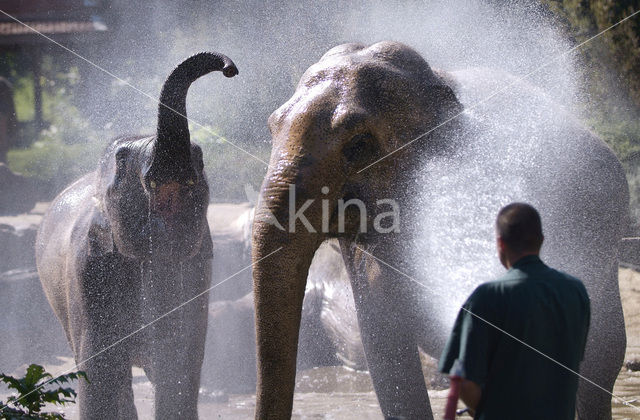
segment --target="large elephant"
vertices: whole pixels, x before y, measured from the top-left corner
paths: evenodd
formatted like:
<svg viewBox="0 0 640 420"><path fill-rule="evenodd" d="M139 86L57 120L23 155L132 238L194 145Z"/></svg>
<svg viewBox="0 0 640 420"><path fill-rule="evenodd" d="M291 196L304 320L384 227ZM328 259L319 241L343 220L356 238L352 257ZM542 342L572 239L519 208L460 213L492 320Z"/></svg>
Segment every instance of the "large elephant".
<svg viewBox="0 0 640 420"><path fill-rule="evenodd" d="M500 206L512 201L529 201L541 211L546 240L543 257L548 263L584 279L592 302L591 330L581 374L611 392L624 356L626 340L617 280L617 248L627 219L628 189L621 165L608 147L548 100L548 95L517 79L483 70L447 74L434 71L416 51L396 42L383 42L372 45L346 44L331 49L303 75L293 96L268 118L273 141L270 166L263 183L253 229L254 288L257 332L258 376L256 418L284 419L290 417L296 369L296 350L306 278L314 253L326 239L337 236L350 279L367 362L383 415L409 419L433 419L421 368L418 347L434 357L439 357L462 299L484 278L496 274L497 258L492 250L493 220ZM611 418L611 395L581 380L577 407L579 418ZM494 96L511 81L510 92ZM462 103L474 104L465 112ZM508 96L517 91L516 101Z"/></svg>
<svg viewBox="0 0 640 420"><path fill-rule="evenodd" d="M155 387L155 415L156 419L197 418L197 402L207 322L208 288L210 284L212 247L206 215L209 196L201 149L191 142L186 117L186 94L192 82L209 72L220 71L229 78L239 73L230 59L218 53L200 53L189 58L179 65L166 80L161 93L156 136L119 137L108 146L97 170L76 181L53 201L40 226L36 241L36 253L38 272L48 300L64 328L78 367L86 372L89 381L78 384L81 419L137 419L131 384L132 364L142 366ZM200 294L198 298L184 306L178 306ZM178 309L154 322L174 308Z"/></svg>

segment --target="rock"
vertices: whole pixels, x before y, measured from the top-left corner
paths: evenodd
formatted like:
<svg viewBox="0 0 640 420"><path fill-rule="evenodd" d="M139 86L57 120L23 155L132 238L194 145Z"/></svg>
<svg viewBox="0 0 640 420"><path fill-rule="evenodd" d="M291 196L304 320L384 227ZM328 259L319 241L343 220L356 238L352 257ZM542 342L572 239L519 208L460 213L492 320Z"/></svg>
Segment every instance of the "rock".
<svg viewBox="0 0 640 420"><path fill-rule="evenodd" d="M206 389L208 393L252 393L255 389L256 380L255 335L253 300L252 294L248 294L242 298L234 301L214 301L209 304L209 316L208 329L206 337L205 358L203 364L201 376L201 386Z"/></svg>
<svg viewBox="0 0 640 420"><path fill-rule="evenodd" d="M208 209L207 216L210 226L213 244L212 277L212 287L210 295L210 301L236 300L241 298L252 290L251 251L251 223L253 216L253 209L250 203L240 204L210 204Z"/></svg>
<svg viewBox="0 0 640 420"><path fill-rule="evenodd" d="M70 356L71 353L67 343L64 331L50 307L46 299L35 268L8 271L0 274L0 309L0 352L0 372L10 372L22 365L36 361L40 364L55 362L56 356Z"/></svg>
<svg viewBox="0 0 640 420"><path fill-rule="evenodd" d="M22 226L3 223L4 219L0 224L0 272L21 268L35 267L35 251L34 249L37 230L37 225Z"/></svg>
<svg viewBox="0 0 640 420"><path fill-rule="evenodd" d="M43 192L37 181L12 172L5 163L0 163L0 186L2 186L2 191L0 194L0 215L13 215L27 212L33 208L41 196Z"/></svg>
<svg viewBox="0 0 640 420"><path fill-rule="evenodd" d="M633 371L640 371L640 359L632 359L625 362L625 366L628 370Z"/></svg>

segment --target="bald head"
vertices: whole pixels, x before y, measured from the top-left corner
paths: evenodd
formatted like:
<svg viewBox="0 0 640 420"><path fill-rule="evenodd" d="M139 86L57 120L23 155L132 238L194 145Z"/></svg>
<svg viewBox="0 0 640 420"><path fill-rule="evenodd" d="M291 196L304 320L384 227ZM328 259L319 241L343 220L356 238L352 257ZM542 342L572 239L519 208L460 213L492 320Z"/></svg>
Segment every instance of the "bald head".
<svg viewBox="0 0 640 420"><path fill-rule="evenodd" d="M500 209L496 221L496 230L499 241L501 240L511 253L517 255L538 254L543 241L543 237L540 216L536 209L530 205L525 203L512 203Z"/></svg>

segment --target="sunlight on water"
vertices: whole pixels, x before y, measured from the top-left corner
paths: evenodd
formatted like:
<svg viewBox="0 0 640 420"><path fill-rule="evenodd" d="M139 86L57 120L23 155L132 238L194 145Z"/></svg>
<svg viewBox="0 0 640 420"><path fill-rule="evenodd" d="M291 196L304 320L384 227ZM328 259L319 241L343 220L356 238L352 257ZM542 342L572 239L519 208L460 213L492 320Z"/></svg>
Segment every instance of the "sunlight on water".
<svg viewBox="0 0 640 420"><path fill-rule="evenodd" d="M461 304L477 285L496 277L505 271L497 259L494 227L495 217L501 207L513 201L529 202L541 210L544 228L557 222L557 217L568 217L544 211L553 207L561 192L555 190L552 173L559 174L567 163L557 158L579 141L574 131L577 126L575 120L539 88L517 78L488 69L480 68L453 72L456 94L466 109L447 136L458 146L453 156L436 156L428 160L423 172L424 194L421 198L420 239L414 244L418 263L418 272L425 273L424 282L428 289L428 294L438 309L437 317L446 331L451 326ZM476 106L478 102L510 83L514 84L487 103ZM548 242L558 242L552 231L548 236ZM438 130L448 131L447 126Z"/></svg>

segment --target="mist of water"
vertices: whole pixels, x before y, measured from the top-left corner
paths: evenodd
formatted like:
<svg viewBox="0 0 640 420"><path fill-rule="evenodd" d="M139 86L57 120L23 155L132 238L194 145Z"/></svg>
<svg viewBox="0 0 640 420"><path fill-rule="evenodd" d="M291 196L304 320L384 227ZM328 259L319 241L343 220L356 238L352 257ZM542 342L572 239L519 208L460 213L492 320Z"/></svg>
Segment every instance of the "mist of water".
<svg viewBox="0 0 640 420"><path fill-rule="evenodd" d="M457 83L456 92L463 105L470 107L507 84L513 83L512 87L489 103L464 112L459 121L464 128L449 134L463 147L452 156L431 158L428 162L423 173L424 196L420 197L423 224L419 227L421 239L415 245L415 259L437 310L437 317L444 329L452 324L462 302L478 284L496 277L505 271L497 257L494 226L496 215L501 207L513 201L528 202L537 207L541 213L548 246L543 247L542 257L560 263L562 268L570 271L574 268L567 263L573 256L565 254L564 259L547 252L561 240L555 230L562 218L572 218L571 209L558 213L557 207L562 206L562 193L568 193L563 199L570 200L570 190L562 188L563 183L569 184L577 166L589 158L580 154L570 159L563 159L564 154L573 152L582 132L577 120L569 114L543 90L502 72L481 68L451 72Z"/></svg>
<svg viewBox="0 0 640 420"><path fill-rule="evenodd" d="M548 58L568 50L571 46L556 29L547 13L536 2L516 1L503 3L474 0L389 2L381 1L329 2L256 2L209 4L171 2L167 0L155 0L143 4L114 1L114 12L119 16L120 26L103 49L82 51L98 64L145 91L157 96L165 77L176 64L189 55L202 50L217 50L231 57L240 68L240 76L223 82L206 77L196 81L189 94L189 115L198 122L219 128L229 140L241 145L268 141L270 136L266 128L266 119L271 112L288 99L303 71L330 48L345 41L371 43L382 40L401 41L417 49L434 68L454 70L472 67L490 67L517 75L523 75L538 67ZM81 73L86 77L78 99L82 109L98 123L118 132L147 131L155 126L156 104L103 73L87 67L86 63L81 65ZM573 106L580 79L570 58L555 63L531 78L533 83L554 94L556 102ZM247 165L259 164L247 156ZM74 60L61 51L60 58Z"/></svg>
<svg viewBox="0 0 640 420"><path fill-rule="evenodd" d="M235 60L241 75L230 80L203 78L195 82L188 95L189 116L202 124L218 127L229 140L239 145L268 142L270 136L265 124L269 114L288 99L303 71L331 47L344 42L372 43L383 40L401 41L416 49L433 68L452 73L457 81L455 91L467 110L461 118L468 128L449 134L466 146L454 157L434 157L428 161L421 181L425 188L420 200L420 240L413 245L417 271L424 274L419 280L426 286L436 309L433 314L446 334L461 303L474 286L502 272L494 248L493 222L499 207L513 200L527 200L545 210L550 204L530 188L529 180L521 175L530 158L562 154L566 144L548 139L563 139L575 124L567 111L579 114L586 97L581 90L582 70L573 54L555 61L521 82L517 80L572 47L543 8L528 1L497 2L473 0L436 1L262 2L175 2L167 0L136 2L113 1L114 13L120 14L120 28L99 51L78 47L88 58L144 91L158 96L165 77L176 64L189 55L204 50L219 51ZM147 132L155 126L157 105L119 82L60 51L58 58L79 66L83 81L76 99L80 109L99 126L110 132ZM516 84L481 106L472 106L512 82ZM246 166L265 166L246 155ZM555 224L543 213L543 224ZM420 142L413 147L419 154ZM219 144L221 150L232 146Z"/></svg>

